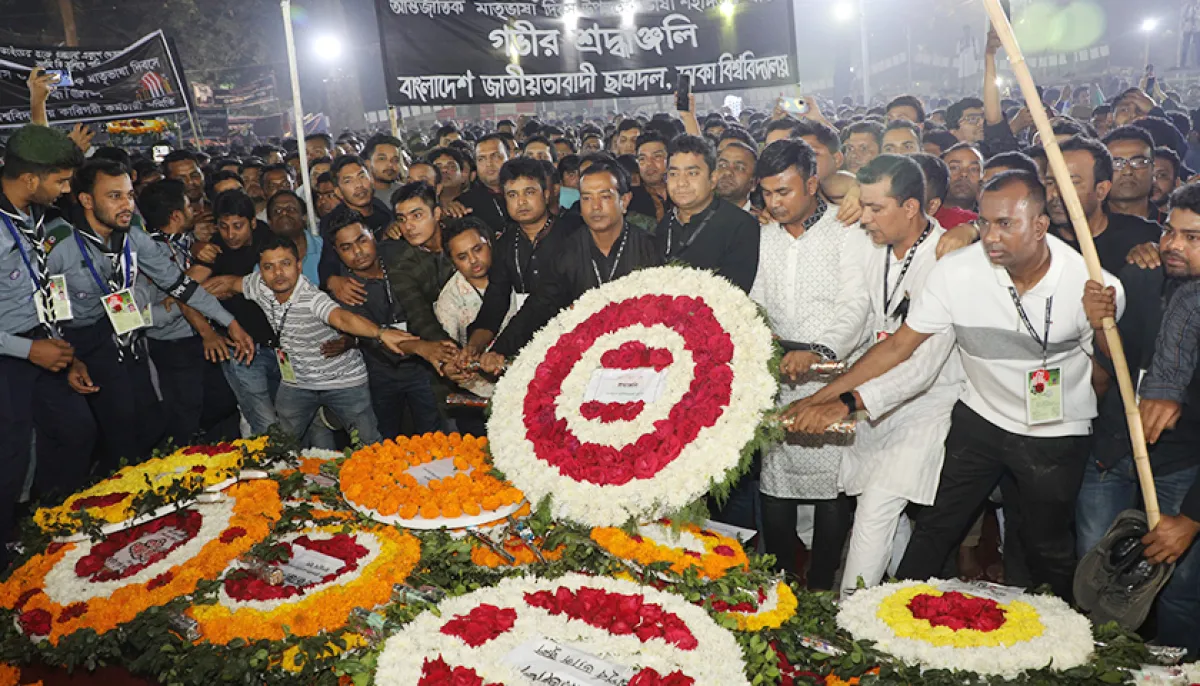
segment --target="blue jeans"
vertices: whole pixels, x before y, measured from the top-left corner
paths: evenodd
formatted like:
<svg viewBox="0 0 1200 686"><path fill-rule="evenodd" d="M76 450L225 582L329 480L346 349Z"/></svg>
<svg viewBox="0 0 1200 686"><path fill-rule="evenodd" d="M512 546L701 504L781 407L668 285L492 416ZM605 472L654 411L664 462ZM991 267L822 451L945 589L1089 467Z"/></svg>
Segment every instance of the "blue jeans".
<svg viewBox="0 0 1200 686"><path fill-rule="evenodd" d="M302 437L312 423L318 407L324 405L337 414L344 424L347 431L357 430L359 441L365 444L378 443L381 439L371 401L369 386L364 383L350 388L329 390L309 390L286 384L281 384L276 395L276 409L282 429L297 437Z"/></svg>
<svg viewBox="0 0 1200 686"><path fill-rule="evenodd" d="M388 373L371 374L369 367L370 393L380 433L387 438L393 438L400 435L402 418L405 406L409 407L416 435L443 430L443 427L431 381L431 373L417 362L404 362Z"/></svg>
<svg viewBox="0 0 1200 686"><path fill-rule="evenodd" d="M1133 458L1127 455L1109 470L1102 473L1094 461L1089 461L1077 503L1078 545L1081 556L1097 544L1121 511L1140 506L1140 489ZM1158 597L1158 641L1163 644L1187 648L1192 660L1200 656L1200 554L1195 543L1178 561L1174 573ZM1154 479L1161 511L1165 515L1178 515L1181 504L1200 473L1200 465L1166 474L1156 474Z"/></svg>
<svg viewBox="0 0 1200 686"><path fill-rule="evenodd" d="M241 412L249 425L252 435L264 434L270 426L279 422L275 406L275 399L280 383L280 374L277 361L272 349L258 344L253 361L246 365L231 358L222 364L225 377L236 398Z"/></svg>

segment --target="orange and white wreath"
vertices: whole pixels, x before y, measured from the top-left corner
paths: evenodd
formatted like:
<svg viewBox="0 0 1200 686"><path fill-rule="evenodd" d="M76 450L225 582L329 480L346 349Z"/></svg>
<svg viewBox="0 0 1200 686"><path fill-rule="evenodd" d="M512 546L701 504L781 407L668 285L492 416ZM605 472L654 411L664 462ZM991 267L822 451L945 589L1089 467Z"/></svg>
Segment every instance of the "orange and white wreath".
<svg viewBox="0 0 1200 686"><path fill-rule="evenodd" d="M199 580L216 579L231 562L268 536L282 509L276 482L269 480L241 482L228 489L217 502L199 503L117 533L99 542L55 543L23 564L0 587L0 607L15 610L21 632L35 640L48 639L52 645L81 629L92 629L100 635L134 619L143 610L165 604L177 597L194 591Z"/></svg>
<svg viewBox="0 0 1200 686"><path fill-rule="evenodd" d="M662 562L670 562L670 572L682 575L686 569L694 567L701 576L712 579L720 578L731 568L748 568L749 562L743 547L737 540L694 525L687 525L674 532L667 519L659 523L640 525L636 534L630 534L620 528L600 527L592 529L590 537L612 556L644 566Z"/></svg>

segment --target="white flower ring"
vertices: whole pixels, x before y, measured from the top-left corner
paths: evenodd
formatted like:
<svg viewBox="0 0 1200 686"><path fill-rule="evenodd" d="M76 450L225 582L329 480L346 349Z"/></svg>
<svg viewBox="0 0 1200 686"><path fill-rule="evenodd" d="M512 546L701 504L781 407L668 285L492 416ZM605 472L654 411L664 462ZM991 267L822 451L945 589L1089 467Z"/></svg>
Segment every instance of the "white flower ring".
<svg viewBox="0 0 1200 686"><path fill-rule="evenodd" d="M388 640L379 658L374 682L380 686L410 686L419 682L426 662L440 658L453 667L472 669L487 683L519 684L528 682L515 667L504 659L520 645L545 637L633 671L650 668L663 675L678 671L695 680L695 686L746 686L741 648L732 633L716 624L706 611L674 595L628 581L569 573L554 580L510 577L494 586L442 601L436 614L427 611ZM615 594L626 597L624 601L659 606L665 622L682 622L690 639L671 642L661 635L644 640L635 633L616 634L583 621L538 606L535 594L548 598L564 592L581 592L603 597ZM516 612L511 627L473 647L451 630L453 623L481 609Z"/></svg>
<svg viewBox="0 0 1200 686"><path fill-rule="evenodd" d="M533 337L497 384L488 431L495 466L534 503L552 495L553 515L589 526L617 526L630 520L647 521L670 515L700 497L738 465L743 448L752 441L765 413L774 407L777 383L767 366L773 355L770 330L755 304L739 288L707 271L680 267L644 269L586 293ZM595 372L606 366L606 354L623 352L634 343L656 354L654 367L664 374L659 395L634 407L612 407L607 417L584 412L586 392Z"/></svg>
<svg viewBox="0 0 1200 686"><path fill-rule="evenodd" d="M1066 670L1088 663L1094 648L1091 625L1088 619L1072 609L1061 599L1051 596L1025 594L1010 603L1000 605L1011 617L1013 605L1022 605L1021 614L1034 614L1033 623L1040 624L1041 631L1028 631L1029 638L1009 645L973 646L936 645L930 641L898 636L883 608L894 595L911 595L918 588L936 588L940 582L931 579L927 582L909 581L882 585L858 591L842 600L836 623L856 639L873 641L879 650L907 663L933 669L949 669L1014 679L1026 670L1050 666L1057 670ZM945 626L931 628L922 626L921 631L944 642L953 639L955 631ZM907 624L929 623L908 618Z"/></svg>

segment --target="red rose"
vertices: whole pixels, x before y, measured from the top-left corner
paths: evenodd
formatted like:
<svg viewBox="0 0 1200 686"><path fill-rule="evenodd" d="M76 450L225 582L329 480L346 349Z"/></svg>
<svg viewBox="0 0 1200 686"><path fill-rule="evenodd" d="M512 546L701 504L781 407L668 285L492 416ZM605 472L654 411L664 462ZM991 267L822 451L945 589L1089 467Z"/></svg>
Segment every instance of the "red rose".
<svg viewBox="0 0 1200 686"><path fill-rule="evenodd" d="M35 609L19 614L18 621L24 634L35 636L45 636L49 634L52 626L52 617L50 613L43 609Z"/></svg>
<svg viewBox="0 0 1200 686"><path fill-rule="evenodd" d="M245 536L247 532L243 527L233 527L226 530L220 535L220 541L225 544L228 544L240 537Z"/></svg>
<svg viewBox="0 0 1200 686"><path fill-rule="evenodd" d="M735 557L735 551L730 547L726 545L721 545L714 548L713 552L719 555L729 557Z"/></svg>

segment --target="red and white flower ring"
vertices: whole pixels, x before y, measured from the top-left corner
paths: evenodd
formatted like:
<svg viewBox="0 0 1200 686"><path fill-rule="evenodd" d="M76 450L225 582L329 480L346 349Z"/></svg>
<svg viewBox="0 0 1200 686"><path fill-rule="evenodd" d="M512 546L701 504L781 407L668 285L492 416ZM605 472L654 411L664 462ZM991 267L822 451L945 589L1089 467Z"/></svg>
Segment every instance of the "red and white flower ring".
<svg viewBox="0 0 1200 686"><path fill-rule="evenodd" d="M586 293L534 336L497 384L488 431L495 466L534 503L552 494L553 516L589 526L616 526L631 520L650 521L678 511L727 478L768 410L772 409L778 385L768 366L773 354L770 330L753 301L728 281L705 271L680 267L663 267L641 270ZM594 371L606 367L666 370L661 396L649 403L596 403L583 400Z"/></svg>

